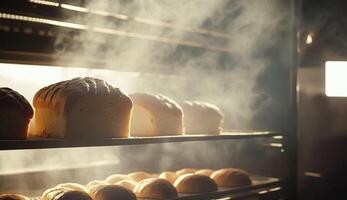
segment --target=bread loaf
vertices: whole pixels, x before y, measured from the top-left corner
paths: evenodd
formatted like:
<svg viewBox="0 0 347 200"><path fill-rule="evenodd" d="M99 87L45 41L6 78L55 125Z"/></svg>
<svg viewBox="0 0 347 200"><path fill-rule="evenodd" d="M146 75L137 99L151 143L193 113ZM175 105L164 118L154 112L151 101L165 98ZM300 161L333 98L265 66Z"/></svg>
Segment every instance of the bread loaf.
<svg viewBox="0 0 347 200"><path fill-rule="evenodd" d="M30 120L33 116L33 110L31 106L27 100L21 95L17 92L9 88L0 88L0 140L14 140L27 139L28 127Z"/></svg>
<svg viewBox="0 0 347 200"><path fill-rule="evenodd" d="M179 193L193 194L194 193L204 193L217 191L217 185L210 177L202 175L196 174L186 174L179 177L178 177L174 184L174 185Z"/></svg>
<svg viewBox="0 0 347 200"><path fill-rule="evenodd" d="M223 115L221 111L218 107L214 105L209 103L199 102L193 102L187 101L182 104L182 108L184 113L185 134L218 134L222 131Z"/></svg>
<svg viewBox="0 0 347 200"><path fill-rule="evenodd" d="M224 169L218 170L216 171L211 174L211 178L216 182L219 187L238 187L247 186L252 184L252 182L249 176L245 171L238 169L230 168L226 168L228 169Z"/></svg>
<svg viewBox="0 0 347 200"><path fill-rule="evenodd" d="M164 171L166 172L162 172L159 177L160 178L164 179L168 181L172 184L174 183L177 178L177 176L175 172L169 171Z"/></svg>
<svg viewBox="0 0 347 200"><path fill-rule="evenodd" d="M172 100L162 95L154 95L142 93L137 93L135 94L131 94L130 96L134 103L134 107L132 116L131 121L131 136L154 136L177 135L183 135L183 113L181 107L176 103Z"/></svg>
<svg viewBox="0 0 347 200"><path fill-rule="evenodd" d="M145 179L152 178L154 177L150 174L145 172L139 171L141 172L136 172L128 174L129 177L133 180L137 182L144 180Z"/></svg>
<svg viewBox="0 0 347 200"><path fill-rule="evenodd" d="M29 200L31 199L27 197L19 194L0 194L0 200Z"/></svg>
<svg viewBox="0 0 347 200"><path fill-rule="evenodd" d="M167 180L155 178L149 178L151 179L146 179L138 183L134 190L135 193L138 198L153 199L164 199L173 198L177 197L177 192L174 186L169 182Z"/></svg>
<svg viewBox="0 0 347 200"><path fill-rule="evenodd" d="M88 77L86 78L75 78L70 80L59 82L43 88L37 92L34 98L35 116L35 126L33 134L40 137L65 138L100 138L129 137L129 125L132 106L132 102L130 98L118 89L114 87L102 80Z"/></svg>

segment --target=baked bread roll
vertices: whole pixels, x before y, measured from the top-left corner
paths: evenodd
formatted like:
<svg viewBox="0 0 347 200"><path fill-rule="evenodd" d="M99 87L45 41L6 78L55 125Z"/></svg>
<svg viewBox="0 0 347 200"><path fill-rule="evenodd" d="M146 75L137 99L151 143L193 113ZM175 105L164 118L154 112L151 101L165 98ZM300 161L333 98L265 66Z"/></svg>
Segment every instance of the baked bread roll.
<svg viewBox="0 0 347 200"><path fill-rule="evenodd" d="M141 172L136 172L128 174L129 177L133 180L137 182L144 180L144 179L153 178L151 174L145 172L139 171Z"/></svg>
<svg viewBox="0 0 347 200"><path fill-rule="evenodd" d="M93 198L93 200L114 200L118 199L125 200L136 200L136 197L134 193L128 189L118 185L101 185L103 186L99 186L92 196Z"/></svg>
<svg viewBox="0 0 347 200"><path fill-rule="evenodd" d="M217 191L217 185L210 177L202 175L196 174L186 174L181 176L175 181L174 185L178 192L181 193L191 194L196 193L204 193Z"/></svg>
<svg viewBox="0 0 347 200"><path fill-rule="evenodd" d="M45 192L44 192L41 199L44 200L77 200L75 199L82 200L92 200L92 198L86 192L82 191L77 191L70 188L64 187L57 187L46 190Z"/></svg>
<svg viewBox="0 0 347 200"><path fill-rule="evenodd" d="M75 183L63 183L56 186L58 188L64 187L62 188L68 188L76 191L80 191L87 192L87 189L82 185Z"/></svg>
<svg viewBox="0 0 347 200"><path fill-rule="evenodd" d="M197 170L192 168L186 168L176 171L176 173L177 177L178 177L185 174L190 174L190 173L194 174Z"/></svg>
<svg viewBox="0 0 347 200"><path fill-rule="evenodd" d="M0 200L29 200L31 199L27 197L19 194L0 194Z"/></svg>
<svg viewBox="0 0 347 200"><path fill-rule="evenodd" d="M17 92L9 88L0 88L0 140L14 140L27 139L28 127L30 120L33 116L33 110L31 106L27 100L21 95Z"/></svg>
<svg viewBox="0 0 347 200"><path fill-rule="evenodd" d="M218 107L210 103L196 102L186 101L181 105L184 113L185 134L219 134L222 130L223 119L224 117L222 113Z"/></svg>
<svg viewBox="0 0 347 200"><path fill-rule="evenodd" d="M162 95L154 95L142 93L136 93L130 95L130 96L134 103L134 107L131 120L131 136L155 136L178 135L183 135L183 113L181 107L176 103L172 100Z"/></svg>
<svg viewBox="0 0 347 200"><path fill-rule="evenodd" d="M120 181L125 180L132 180L132 178L126 175L120 174L115 174L113 175L112 175L108 177L107 176L106 182L110 184L114 184Z"/></svg>
<svg viewBox="0 0 347 200"><path fill-rule="evenodd" d="M89 188L90 188L97 185L107 185L109 184L105 181L99 180L92 180L94 181L90 181L86 186L86 189L89 190Z"/></svg>
<svg viewBox="0 0 347 200"><path fill-rule="evenodd" d="M129 137L129 125L132 106L132 102L130 98L118 89L114 87L102 80L88 77L86 78L75 78L70 80L59 82L43 88L38 91L35 96L33 101L35 109L35 126L32 134L39 137L62 138L100 138Z"/></svg>
<svg viewBox="0 0 347 200"><path fill-rule="evenodd" d="M195 174L202 174L200 175L210 176L213 172L213 170L209 169L201 169L197 171L196 170Z"/></svg>
<svg viewBox="0 0 347 200"><path fill-rule="evenodd" d="M138 198L155 199L164 199L173 198L177 197L177 192L174 186L169 182L167 180L155 178L151 178L142 181L138 183L134 190L135 193Z"/></svg>
<svg viewBox="0 0 347 200"><path fill-rule="evenodd" d="M123 180L118 182L114 185L118 185L126 188L132 191L133 191L137 184L137 182L132 180Z"/></svg>
<svg viewBox="0 0 347 200"><path fill-rule="evenodd" d="M88 192L91 196L94 196L95 192L98 191L98 188L104 185L110 185L107 182L99 180L92 180L94 181L90 181L86 186L86 188Z"/></svg>
<svg viewBox="0 0 347 200"><path fill-rule="evenodd" d="M175 172L169 171L164 171L166 172L162 172L159 177L160 178L164 179L168 181L172 184L174 183L178 176L177 176Z"/></svg>
<svg viewBox="0 0 347 200"><path fill-rule="evenodd" d="M211 178L216 182L219 187L238 187L247 186L252 184L252 182L249 176L245 171L238 169L230 168L226 168L228 169L224 169L218 170L216 171L211 174Z"/></svg>

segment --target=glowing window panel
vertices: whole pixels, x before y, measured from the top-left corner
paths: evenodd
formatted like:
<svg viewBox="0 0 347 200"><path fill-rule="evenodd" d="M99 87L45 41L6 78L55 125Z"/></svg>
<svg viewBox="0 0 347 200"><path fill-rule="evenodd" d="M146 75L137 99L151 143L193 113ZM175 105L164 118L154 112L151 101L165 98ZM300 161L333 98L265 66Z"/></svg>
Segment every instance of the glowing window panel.
<svg viewBox="0 0 347 200"><path fill-rule="evenodd" d="M327 96L332 97L347 97L347 61L327 61L325 64L325 92Z"/></svg>

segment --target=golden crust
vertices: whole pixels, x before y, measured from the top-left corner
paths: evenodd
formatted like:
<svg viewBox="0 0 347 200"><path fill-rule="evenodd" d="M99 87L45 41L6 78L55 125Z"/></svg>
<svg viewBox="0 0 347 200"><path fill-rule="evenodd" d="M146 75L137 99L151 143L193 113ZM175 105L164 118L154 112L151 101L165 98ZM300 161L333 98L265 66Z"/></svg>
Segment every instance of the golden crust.
<svg viewBox="0 0 347 200"><path fill-rule="evenodd" d="M127 175L119 174L115 174L113 175L112 175L108 177L107 177L105 181L110 184L114 184L120 181L125 180L132 180L132 178Z"/></svg>
<svg viewBox="0 0 347 200"><path fill-rule="evenodd" d="M146 179L138 183L135 188L134 191L137 197L139 198L160 199L164 199L173 198L177 197L177 192L174 186L168 181L164 179L152 178L148 179Z"/></svg>
<svg viewBox="0 0 347 200"><path fill-rule="evenodd" d="M183 169L176 171L176 175L179 176L192 173L193 175L197 170L198 169L190 168L183 168Z"/></svg>
<svg viewBox="0 0 347 200"><path fill-rule="evenodd" d="M72 104L79 98L87 96L104 96L106 95L111 96L116 100L114 101L122 102L123 107L127 107L132 108L132 102L130 98L119 90L120 89L114 87L103 80L90 77L86 77L84 78L76 78L56 83L48 86L41 89L36 93L34 97L33 102L35 108L47 108L52 109L58 112L65 112L70 109Z"/></svg>
<svg viewBox="0 0 347 200"><path fill-rule="evenodd" d="M18 194L0 194L0 200L29 200L29 198L25 196Z"/></svg>
<svg viewBox="0 0 347 200"><path fill-rule="evenodd" d="M197 170L195 173L195 174L199 174L207 176L210 176L214 171L210 169L199 169L201 170Z"/></svg>
<svg viewBox="0 0 347 200"><path fill-rule="evenodd" d="M141 171L137 172L134 172L127 175L133 180L137 182L144 180L144 179L153 178L153 176L151 174Z"/></svg>
<svg viewBox="0 0 347 200"><path fill-rule="evenodd" d="M238 187L247 186L252 184L252 182L248 174L244 171L239 169L231 168L227 168L225 169L221 169L216 171L211 174L211 178L216 182L219 187Z"/></svg>
<svg viewBox="0 0 347 200"><path fill-rule="evenodd" d="M132 180L122 180L118 182L114 185L118 185L126 188L132 191L133 191L137 184L137 182Z"/></svg>
<svg viewBox="0 0 347 200"><path fill-rule="evenodd" d="M104 186L100 186L96 192L94 193L93 200L113 200L117 199L128 200L136 200L136 197L134 193L128 189L124 187L117 185L102 185Z"/></svg>
<svg viewBox="0 0 347 200"><path fill-rule="evenodd" d="M204 193L217 191L217 185L210 177L198 174L186 174L181 176L175 181L174 185L179 193L193 194L194 193Z"/></svg>
<svg viewBox="0 0 347 200"><path fill-rule="evenodd" d="M171 183L173 184L177 178L178 177L175 172L169 171L164 171L166 172L162 172L159 177L160 178L167 180Z"/></svg>

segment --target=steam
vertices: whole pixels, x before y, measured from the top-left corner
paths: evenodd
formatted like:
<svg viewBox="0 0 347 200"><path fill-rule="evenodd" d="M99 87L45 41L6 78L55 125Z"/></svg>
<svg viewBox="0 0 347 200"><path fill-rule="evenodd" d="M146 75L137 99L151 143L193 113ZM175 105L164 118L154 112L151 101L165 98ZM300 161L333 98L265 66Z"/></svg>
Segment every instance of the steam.
<svg viewBox="0 0 347 200"><path fill-rule="evenodd" d="M237 1L233 0L226 0L204 1L199 0L183 1L163 1L148 0L144 1L92 1L86 6L93 12L100 10L123 16L124 20L114 17L108 19L92 16L69 19L74 22L87 25L92 31L87 31L73 37L81 43L66 42L68 36L59 38L56 43L58 53L76 58L72 61L72 65L81 66L89 65L90 59L103 59L115 69L140 72L146 71L151 73L140 75L129 92L145 92L162 93L178 101L189 100L206 101L220 106L226 115L226 129L239 129L250 128L252 118L259 109L264 109L271 104L271 98L257 86L258 78L270 64L265 52L278 42L279 35L285 27L282 23L286 17L282 3L275 0L256 1L248 0ZM116 36L98 32L102 28L125 33ZM174 75L165 76L159 73L164 71ZM198 48L188 42L199 44ZM135 33L142 36L133 38ZM152 36L149 40L147 36ZM260 97L262 101L258 102Z"/></svg>

